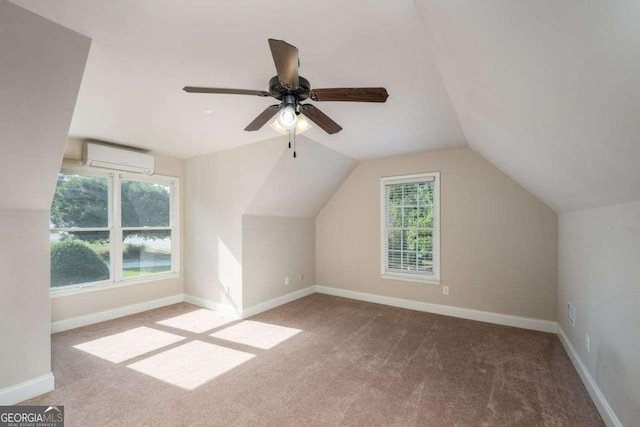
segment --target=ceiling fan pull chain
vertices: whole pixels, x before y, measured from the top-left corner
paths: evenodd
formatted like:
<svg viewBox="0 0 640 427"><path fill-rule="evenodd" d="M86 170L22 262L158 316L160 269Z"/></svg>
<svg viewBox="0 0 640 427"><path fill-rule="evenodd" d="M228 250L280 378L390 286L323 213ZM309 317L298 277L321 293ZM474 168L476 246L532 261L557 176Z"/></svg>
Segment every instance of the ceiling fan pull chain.
<svg viewBox="0 0 640 427"><path fill-rule="evenodd" d="M293 157L296 158L296 139L295 128L293 131Z"/></svg>
<svg viewBox="0 0 640 427"><path fill-rule="evenodd" d="M291 130L289 129L287 130L288 140L288 148L291 149Z"/></svg>

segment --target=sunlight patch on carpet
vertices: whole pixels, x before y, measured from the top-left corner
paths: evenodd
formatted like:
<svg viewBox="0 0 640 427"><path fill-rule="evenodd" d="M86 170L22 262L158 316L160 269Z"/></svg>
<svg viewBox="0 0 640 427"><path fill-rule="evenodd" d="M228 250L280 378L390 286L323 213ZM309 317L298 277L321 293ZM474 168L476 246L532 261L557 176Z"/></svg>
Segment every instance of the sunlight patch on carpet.
<svg viewBox="0 0 640 427"><path fill-rule="evenodd" d="M210 310L204 309L200 309L191 312L167 319L162 321L156 322L158 324L175 328L195 333L202 333L229 323L235 320L233 317Z"/></svg>
<svg viewBox="0 0 640 427"><path fill-rule="evenodd" d="M182 345L134 363L127 367L136 371L187 390L192 390L228 371L255 357L255 355L200 341L193 341Z"/></svg>
<svg viewBox="0 0 640 427"><path fill-rule="evenodd" d="M302 330L276 325L248 320L231 326L210 335L212 337L267 350L272 348L299 333Z"/></svg>
<svg viewBox="0 0 640 427"><path fill-rule="evenodd" d="M143 326L120 333L108 336L73 346L77 349L109 361L115 363L119 363L161 348L185 339L184 337L166 332Z"/></svg>

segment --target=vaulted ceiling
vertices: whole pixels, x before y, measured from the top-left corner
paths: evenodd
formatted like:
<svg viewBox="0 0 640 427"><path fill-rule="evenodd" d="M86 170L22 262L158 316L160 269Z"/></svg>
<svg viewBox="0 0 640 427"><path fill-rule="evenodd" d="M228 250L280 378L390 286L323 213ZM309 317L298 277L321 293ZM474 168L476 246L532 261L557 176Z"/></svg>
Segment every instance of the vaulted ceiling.
<svg viewBox="0 0 640 427"><path fill-rule="evenodd" d="M316 104L345 128L341 133L330 137L315 127L305 134L310 139L357 159L468 145L557 211L568 211L640 199L640 68L640 4L634 0L580 1L403 0L384 2L331 0L311 3L291 0L241 2L122 0L11 0L17 4L94 39L71 128L71 135L132 145L184 158L268 139L274 135L270 128L252 133L241 130L271 102L268 98L185 94L180 89L185 85L264 89L275 72L267 43L269 37L283 39L300 48L301 72L316 87L386 86L391 96L386 104L321 103Z"/></svg>
<svg viewBox="0 0 640 427"><path fill-rule="evenodd" d="M578 210L640 199L640 2L632 0L585 1L525 0L497 1L416 0L416 7L423 20L434 55L470 146L530 191L558 211Z"/></svg>
<svg viewBox="0 0 640 427"><path fill-rule="evenodd" d="M312 87L385 86L391 95L386 104L325 103L316 105L345 128L340 134L329 136L315 126L306 136L354 158L361 158L464 145L464 136L427 45L420 22L411 1L381 2L374 6L367 0L326 0L310 3L297 0L221 1L199 0L162 1L150 0L14 0L17 4L92 38L93 42L71 129L71 136L94 138L141 147L184 158L272 138L276 134L268 126L257 132L242 131L274 99L244 96L188 94L181 90L184 85L241 88L267 90L269 79L276 74L267 39L282 39L300 48L300 74L310 80Z"/></svg>

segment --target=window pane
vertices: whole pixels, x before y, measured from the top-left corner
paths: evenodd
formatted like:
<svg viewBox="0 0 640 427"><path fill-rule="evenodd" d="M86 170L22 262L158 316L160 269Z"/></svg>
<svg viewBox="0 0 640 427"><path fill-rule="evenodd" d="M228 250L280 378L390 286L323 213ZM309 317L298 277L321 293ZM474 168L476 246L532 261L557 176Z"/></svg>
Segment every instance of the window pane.
<svg viewBox="0 0 640 427"><path fill-rule="evenodd" d="M409 271L415 271L417 270L416 259L417 254L413 251L409 251L411 252L403 252L403 257L402 261L403 265L403 269Z"/></svg>
<svg viewBox="0 0 640 427"><path fill-rule="evenodd" d="M165 185L123 180L121 184L122 227L168 227L170 224L170 186Z"/></svg>
<svg viewBox="0 0 640 427"><path fill-rule="evenodd" d="M429 228L433 227L433 210L428 208L422 207L404 207L404 226L407 227L425 228Z"/></svg>
<svg viewBox="0 0 640 427"><path fill-rule="evenodd" d="M433 210L430 206L430 208L419 208L419 219L420 217L419 227L424 228L432 228L433 226Z"/></svg>
<svg viewBox="0 0 640 427"><path fill-rule="evenodd" d="M147 230L123 231L123 279L171 271L171 230L157 230L151 231Z"/></svg>
<svg viewBox="0 0 640 427"><path fill-rule="evenodd" d="M433 260L432 253L421 253L419 252L417 256L418 271L420 272L433 273Z"/></svg>
<svg viewBox="0 0 640 427"><path fill-rule="evenodd" d="M387 198L390 206L402 206L403 190L403 184L397 184L395 185L387 185Z"/></svg>
<svg viewBox="0 0 640 427"><path fill-rule="evenodd" d="M76 175L59 174L50 215L51 228L71 228L75 227L92 228L108 227L108 183L106 178L92 177Z"/></svg>
<svg viewBox="0 0 640 427"><path fill-rule="evenodd" d="M402 235L400 230L392 230L388 232L388 245L387 249L390 251L398 251L402 249Z"/></svg>
<svg viewBox="0 0 640 427"><path fill-rule="evenodd" d="M417 232L417 250L421 252L433 252L433 235L432 231L421 230Z"/></svg>
<svg viewBox="0 0 640 427"><path fill-rule="evenodd" d="M388 263L387 268L390 269L398 270L402 269L401 264L402 256L400 251L390 251L388 257Z"/></svg>
<svg viewBox="0 0 640 427"><path fill-rule="evenodd" d="M404 193L403 204L405 206L416 206L417 204L418 188L418 184L411 183L413 184L403 184Z"/></svg>
<svg viewBox="0 0 640 427"><path fill-rule="evenodd" d="M412 182L401 184L386 185L386 245L387 269L402 272L430 275L434 273L433 260L433 242L435 181L426 182Z"/></svg>
<svg viewBox="0 0 640 427"><path fill-rule="evenodd" d="M108 280L110 276L109 232L105 231L98 232L55 232L50 234L51 270L51 287L55 287Z"/></svg>
<svg viewBox="0 0 640 427"><path fill-rule="evenodd" d="M403 223L402 216L402 207L389 207L388 212L387 227L392 228L401 228Z"/></svg>
<svg viewBox="0 0 640 427"><path fill-rule="evenodd" d="M414 230L402 230L402 249L405 251L417 251L417 236L418 232Z"/></svg>
<svg viewBox="0 0 640 427"><path fill-rule="evenodd" d="M433 272L433 235L432 231L419 231L417 238L417 246L418 251L417 256L418 271L422 272L431 273Z"/></svg>
<svg viewBox="0 0 640 427"><path fill-rule="evenodd" d="M404 227L420 227L419 209L415 207L404 207Z"/></svg>
<svg viewBox="0 0 640 427"><path fill-rule="evenodd" d="M419 184L418 191L418 205L423 206L433 206L433 196L434 182L425 182Z"/></svg>

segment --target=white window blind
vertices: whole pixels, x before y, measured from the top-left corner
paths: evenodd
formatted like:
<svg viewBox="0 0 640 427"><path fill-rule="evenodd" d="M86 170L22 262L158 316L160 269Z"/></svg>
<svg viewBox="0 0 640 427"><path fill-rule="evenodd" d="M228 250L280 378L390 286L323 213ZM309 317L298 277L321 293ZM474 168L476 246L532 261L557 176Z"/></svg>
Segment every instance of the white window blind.
<svg viewBox="0 0 640 427"><path fill-rule="evenodd" d="M421 281L439 281L439 217L439 174L432 173L399 177L382 178L382 244L382 277Z"/></svg>

